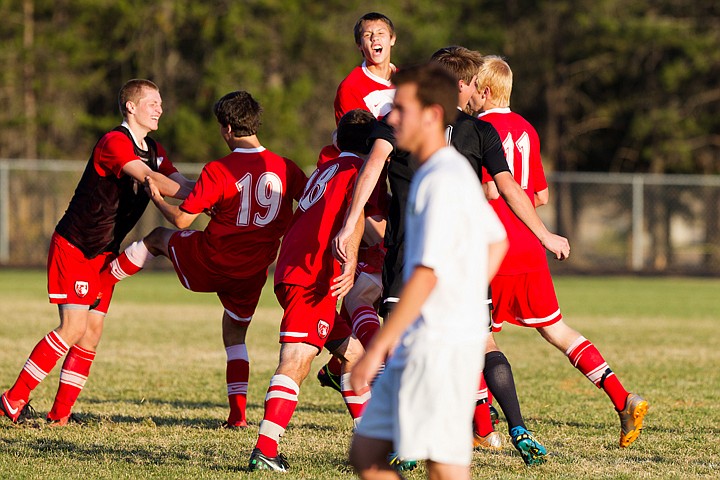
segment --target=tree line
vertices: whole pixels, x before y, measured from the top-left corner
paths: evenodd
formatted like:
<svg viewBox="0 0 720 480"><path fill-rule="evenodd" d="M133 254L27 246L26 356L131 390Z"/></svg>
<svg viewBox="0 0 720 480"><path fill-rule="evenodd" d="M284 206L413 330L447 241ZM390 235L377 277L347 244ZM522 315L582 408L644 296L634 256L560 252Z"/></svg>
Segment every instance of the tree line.
<svg viewBox="0 0 720 480"><path fill-rule="evenodd" d="M174 161L206 162L226 153L210 108L218 97L237 88L251 92L265 108L260 138L267 147L304 165L312 165L334 129L333 100L338 83L361 61L351 30L358 17L369 11L381 11L395 21L397 38L392 61L399 66L424 61L438 48L455 44L505 57L516 75L511 107L528 118L540 133L547 170L717 174L720 170L720 3L714 0L559 0L455 1L450 4L430 0L386 2L345 0L260 0L199 2L191 0L6 0L0 3L0 40L0 158L86 159L96 139L119 122L116 93L127 78L148 77L160 85L165 112L155 137L165 145Z"/></svg>

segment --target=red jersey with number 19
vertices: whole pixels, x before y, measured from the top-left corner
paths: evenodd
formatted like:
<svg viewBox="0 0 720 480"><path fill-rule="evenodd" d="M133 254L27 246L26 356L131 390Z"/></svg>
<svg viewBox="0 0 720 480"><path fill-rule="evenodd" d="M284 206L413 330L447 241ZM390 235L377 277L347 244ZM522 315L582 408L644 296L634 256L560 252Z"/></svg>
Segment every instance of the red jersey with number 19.
<svg viewBox="0 0 720 480"><path fill-rule="evenodd" d="M316 291L322 295L328 293L331 281L340 274L340 265L333 257L330 245L332 239L341 228L352 197L355 181L363 160L351 153L343 152L337 159L325 163L316 169L309 179L290 226L283 240L275 272L275 286L282 283L302 286Z"/></svg>
<svg viewBox="0 0 720 480"><path fill-rule="evenodd" d="M299 200L307 179L301 169L289 160L260 147L252 149L236 149L227 156L209 163L204 168L192 192L179 207L187 213L196 214L211 209L214 213L202 234L201 250L204 254L202 260L211 271L235 278L245 278L266 269L275 259L280 241L292 217L293 200Z"/></svg>
<svg viewBox="0 0 720 480"><path fill-rule="evenodd" d="M481 119L493 125L499 134L508 164L515 179L528 196L534 205L534 193L547 189L547 185L541 160L539 136L533 126L521 116L507 108L498 108L489 110L479 115ZM512 211L503 199L489 201L506 229L509 243L509 248L497 275L508 275L540 270L548 268L544 248L538 239L530 230ZM483 183L493 179L484 170Z"/></svg>

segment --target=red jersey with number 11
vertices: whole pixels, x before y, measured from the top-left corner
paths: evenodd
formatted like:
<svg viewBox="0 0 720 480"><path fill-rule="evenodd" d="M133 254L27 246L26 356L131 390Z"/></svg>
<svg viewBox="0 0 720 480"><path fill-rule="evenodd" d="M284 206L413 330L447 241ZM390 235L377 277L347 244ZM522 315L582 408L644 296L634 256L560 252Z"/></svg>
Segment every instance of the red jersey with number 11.
<svg viewBox="0 0 720 480"><path fill-rule="evenodd" d="M539 136L533 126L521 116L507 108L499 108L486 111L478 117L493 125L499 134L507 162L516 181L534 204L534 193L547 189L547 185L541 160ZM548 267L544 248L538 239L530 230L512 211L503 199L489 201L505 227L509 243L509 248L497 275L508 275L540 270ZM493 180L484 170L483 182Z"/></svg>
<svg viewBox="0 0 720 480"><path fill-rule="evenodd" d="M245 278L267 268L275 259L280 242L292 217L293 200L299 199L305 185L306 177L302 170L289 160L260 147L252 149L235 149L230 155L206 164L192 192L179 207L187 213L196 214L211 209L215 212L202 234L201 250L204 254L203 260L210 270L230 277Z"/></svg>

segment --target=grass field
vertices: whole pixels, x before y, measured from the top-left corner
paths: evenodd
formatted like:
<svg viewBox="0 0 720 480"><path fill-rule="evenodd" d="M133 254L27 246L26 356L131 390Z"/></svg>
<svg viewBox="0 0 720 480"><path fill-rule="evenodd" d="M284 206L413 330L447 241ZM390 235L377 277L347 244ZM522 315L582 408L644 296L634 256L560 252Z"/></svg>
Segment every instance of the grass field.
<svg viewBox="0 0 720 480"><path fill-rule="evenodd" d="M527 469L510 445L498 453L475 452L472 477L505 479L520 478L719 478L720 470L720 279L559 277L556 283L565 320L594 342L627 388L648 398L651 407L642 436L629 450L617 448L619 422L608 399L533 331L508 326L497 338L511 362L527 424L551 451L549 461L543 466ZM241 432L217 429L226 416L225 357L220 335L221 310L215 296L184 291L171 273L146 272L120 283L106 322L105 334L88 383L74 410L87 423L59 429L46 428L41 420L29 426L14 426L5 418L0 418L0 478L270 478L278 475L248 473L245 469L261 417L265 390L276 365L280 310L267 289L248 335L251 370L248 409L250 428ZM336 391L321 388L313 378L303 385L298 409L280 446L291 465L291 472L282 478L329 479L354 478L346 460L352 423ZM11 386L34 344L58 323L56 308L47 303L44 272L3 270L0 275L0 388ZM50 408L58 380L58 368L33 392L33 405L43 417ZM425 478L423 467L407 475L411 479ZM315 361L318 368L327 357L325 353Z"/></svg>

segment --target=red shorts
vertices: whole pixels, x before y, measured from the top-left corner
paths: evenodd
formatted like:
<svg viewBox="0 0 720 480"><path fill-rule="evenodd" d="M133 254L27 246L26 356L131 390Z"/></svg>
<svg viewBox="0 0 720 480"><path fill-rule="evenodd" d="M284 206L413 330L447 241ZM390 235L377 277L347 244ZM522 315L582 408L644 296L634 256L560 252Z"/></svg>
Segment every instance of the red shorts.
<svg viewBox="0 0 720 480"><path fill-rule="evenodd" d="M204 258L198 246L200 236L198 231L188 230L177 232L171 236L168 245L169 257L180 281L185 288L194 292L212 292L216 293L227 313L236 321L246 323L250 321L257 307L261 293L267 279L267 270L262 271L253 276L245 278L233 278L208 269L203 259Z"/></svg>
<svg viewBox="0 0 720 480"><path fill-rule="evenodd" d="M110 252L103 253L92 259L88 259L81 251L56 232L51 236L47 265L47 286L50 303L64 305L92 306L97 303L99 294L101 294L100 302L92 310L106 315L113 292L113 287L101 285L99 274L102 268L116 257Z"/></svg>
<svg viewBox="0 0 720 480"><path fill-rule="evenodd" d="M306 343L318 347L321 351L326 343L347 338L352 335L350 327L338 314L336 309L337 298L330 295L320 295L314 290L300 286L281 283L275 286L275 293L281 306L284 310L280 331L280 343Z"/></svg>
<svg viewBox="0 0 720 480"><path fill-rule="evenodd" d="M538 328L554 324L562 318L552 280L549 270L541 270L515 275L496 275L491 284L493 309L492 314L492 329L495 333L501 330L503 321L520 326Z"/></svg>
<svg viewBox="0 0 720 480"><path fill-rule="evenodd" d="M383 241L379 242L379 243L369 247L361 247L359 251L359 255L356 275L361 272L370 273L378 273L382 272L384 260L387 250L385 249Z"/></svg>

